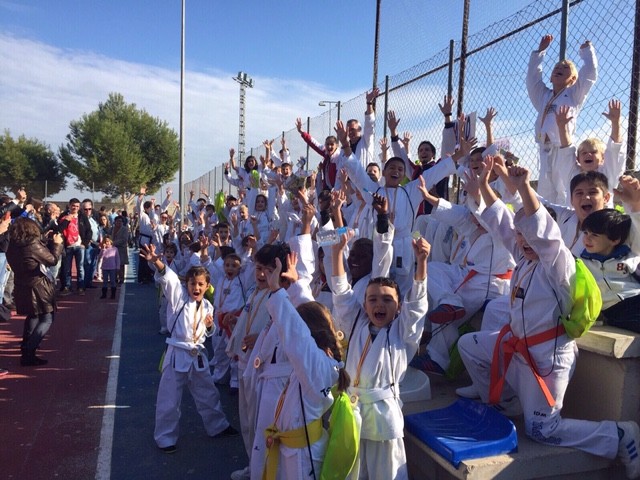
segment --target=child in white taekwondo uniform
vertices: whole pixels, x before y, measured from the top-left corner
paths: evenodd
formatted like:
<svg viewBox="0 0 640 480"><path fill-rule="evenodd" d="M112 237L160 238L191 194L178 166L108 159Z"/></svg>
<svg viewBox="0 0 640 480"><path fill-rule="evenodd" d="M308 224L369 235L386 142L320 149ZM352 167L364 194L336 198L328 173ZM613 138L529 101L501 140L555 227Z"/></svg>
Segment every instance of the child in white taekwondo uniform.
<svg viewBox="0 0 640 480"><path fill-rule="evenodd" d="M186 277L187 288L182 286L176 274L165 266L155 252L155 247L151 244L141 247L140 257L153 264L156 270L155 279L161 286L168 301L168 311L171 318L167 324L172 335L165 341L168 345L162 366L162 376L159 384L156 408L156 420L154 436L157 446L167 453L175 453L179 432L180 405L185 385L189 388L208 435L215 438L236 435L238 432L230 426L222 410L219 394L209 372L208 358L204 344L205 338L214 333L213 307L203 296L209 285L209 275L204 267L194 267L188 271Z"/></svg>
<svg viewBox="0 0 640 480"><path fill-rule="evenodd" d="M341 259L346 240L344 236L340 243L333 247L333 264L334 318L337 326L348 341L348 352L346 358L346 368L353 382L347 393L351 396L355 415L361 427L359 456L349 478L380 478L401 480L408 478L403 437L404 424L399 386L406 372L408 362L416 352L422 333L428 304L426 288L427 262L430 246L425 239L412 240L412 244L417 264L412 288L403 299L398 284L389 278L379 277L370 281L366 290L364 310L351 308L354 293L347 280Z"/></svg>
<svg viewBox="0 0 640 480"><path fill-rule="evenodd" d="M423 199L419 187L418 179L412 181L403 186L399 184L405 178L405 165L404 160L398 157L391 157L385 164L383 172L385 183L384 188L371 179L352 153L347 132L340 120L336 124L336 130L343 149L343 163L354 185L363 192L377 193L387 198L390 222L395 226L394 249L394 259L391 271L391 276L400 285L400 289L403 294L410 289L412 282L412 273L414 262L411 236L414 229L414 222L417 208ZM431 188L439 181L455 172L455 162L468 153L475 142L475 138L469 141L461 140L461 148L450 157L443 159L432 168L422 173L427 189Z"/></svg>
<svg viewBox="0 0 640 480"><path fill-rule="evenodd" d="M558 192L557 203L561 205L569 205L571 201L569 189L569 182L573 177L581 172L598 171L606 176L610 185L615 186L619 177L623 175L626 167L626 155L621 154L622 146L621 123L621 103L617 100L610 100L609 105L609 111L602 114L611 121L611 133L607 144L598 138L591 137L584 140L576 147L573 143L573 138L568 126L571 120L569 107L561 106L555 116L560 136L561 147L558 152L557 158L552 170L552 181ZM613 198L606 205L611 208L613 207Z"/></svg>
<svg viewBox="0 0 640 480"><path fill-rule="evenodd" d="M582 222L590 213L605 208L611 198L608 179L603 173L595 171L577 173L570 181L571 208L546 202L544 198L537 198L554 212L565 244L576 258L584 250L583 234L581 226Z"/></svg>
<svg viewBox="0 0 640 480"><path fill-rule="evenodd" d="M458 328L482 308L485 301L498 297L508 292L512 270L515 264L510 253L505 247L497 233L486 228L485 224L466 206L452 204L445 200L431 195L425 188L421 187L423 198L433 206L432 215L440 222L451 225L457 230L460 239L465 238L467 246L461 262L449 264L431 261L428 289L431 308L426 318L431 322L432 335L424 354L416 356L410 365L428 373L443 374L449 366L450 360L449 352L459 337ZM466 201L476 211L480 200L475 175L472 171L467 177L467 188L470 193Z"/></svg>
<svg viewBox="0 0 640 480"><path fill-rule="evenodd" d="M250 478L254 480L262 479L267 449L262 433L273 422L278 400L292 371L292 366L285 352L280 343L276 328L272 328L274 324L270 320L259 334L249 358L249 363L244 372L245 387L252 390L255 400L255 436L251 452L250 463ZM279 250L271 253L272 261L265 265L267 271L275 269L275 259L279 257L281 264L289 265L287 271L280 275L283 288L287 288L287 293L294 306L314 300L309 285L308 278L298 282L297 255L289 256L290 251L287 245L278 245L273 248ZM310 219L313 215L312 208L308 213L303 214L303 235L308 235L310 244ZM311 271L310 266L299 267L301 271Z"/></svg>
<svg viewBox="0 0 640 480"><path fill-rule="evenodd" d="M338 383L338 391L344 391L349 383L348 375L344 371L341 351L330 313L327 308L316 302L305 303L295 308L289 300L286 291L280 286L281 261L276 259L276 268L269 276L270 297L265 305L273 321L272 329L277 332L280 347L289 359L292 369L278 398L272 422L265 431L256 432L266 444L267 455L263 478L267 480L319 478L329 436L322 426L322 416L333 404L331 387Z"/></svg>
<svg viewBox="0 0 640 480"><path fill-rule="evenodd" d="M522 197L523 207L514 217L488 186L487 177L493 166L493 159L488 159L481 177L481 191L487 207L481 216L492 229L500 232L505 243L519 260L512 281L510 301L510 322L498 332L483 331L466 334L458 342L459 352L483 402L495 403L508 411L515 403L516 395L522 404L526 434L536 441L552 445L574 447L592 454L612 459L618 455L626 466L629 478L640 477L640 458L637 453L640 440L640 429L635 422L593 421L566 419L561 417L564 394L575 367L577 348L575 342L564 331L560 318L568 314L572 309L571 282L575 272L575 260L561 238L559 229L545 208L541 206L529 182L529 171L521 167L510 167L510 177Z"/></svg>
<svg viewBox="0 0 640 480"><path fill-rule="evenodd" d="M574 133L578 115L591 88L597 80L597 61L593 46L587 41L581 45L579 53L583 63L579 73L572 61L564 60L556 63L550 77L551 89L544 82L542 76L542 64L547 49L553 40L553 35L544 35L541 40L538 49L532 52L529 60L526 84L529 97L538 114L535 125L535 134L539 149L540 158L538 188L538 193L549 201L558 203L556 193L551 176L551 169L556 160L560 146L559 135L554 115L558 111L559 107L565 105L571 108L572 119L568 127L571 133Z"/></svg>
<svg viewBox="0 0 640 480"><path fill-rule="evenodd" d="M266 305L269 294L267 275L275 269L275 260L282 251L281 247L268 244L259 249L254 256L255 276L255 288L248 292L248 300L233 330L227 348L227 355L237 356L238 374L240 378L238 395L239 407L239 416L241 431L248 458L251 458L253 445L256 433L255 428L258 398L249 377L243 375L248 368L253 370L250 358L258 337L269 321L270 317ZM250 478L250 467L248 466L232 473L232 480ZM262 431L259 438L263 438Z"/></svg>

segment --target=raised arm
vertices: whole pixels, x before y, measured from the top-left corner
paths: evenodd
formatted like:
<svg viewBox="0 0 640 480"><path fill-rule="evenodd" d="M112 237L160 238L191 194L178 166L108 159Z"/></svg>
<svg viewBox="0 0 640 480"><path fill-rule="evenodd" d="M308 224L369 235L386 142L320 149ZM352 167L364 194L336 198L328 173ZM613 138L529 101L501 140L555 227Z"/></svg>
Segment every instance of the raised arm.
<svg viewBox="0 0 640 480"><path fill-rule="evenodd" d="M493 119L497 116L497 112L494 107L489 107L486 112L485 117L478 117L485 126L486 134L486 146L488 147L494 143L493 128Z"/></svg>
<svg viewBox="0 0 640 480"><path fill-rule="evenodd" d="M561 148L565 148L569 146L573 143L573 139L570 131L569 126L573 118L570 114L571 110L569 106L565 105L561 105L557 110L555 116L559 134L560 144Z"/></svg>
<svg viewBox="0 0 640 480"><path fill-rule="evenodd" d="M609 108L608 112L603 112L603 114L611 123L611 140L616 143L622 143L622 136L620 131L621 121L621 102L615 99L611 99L608 104Z"/></svg>
<svg viewBox="0 0 640 480"><path fill-rule="evenodd" d="M523 204L524 212L527 217L533 216L540 206L535 190L530 186L530 173L528 169L518 166L513 166L509 168L509 175L521 196Z"/></svg>

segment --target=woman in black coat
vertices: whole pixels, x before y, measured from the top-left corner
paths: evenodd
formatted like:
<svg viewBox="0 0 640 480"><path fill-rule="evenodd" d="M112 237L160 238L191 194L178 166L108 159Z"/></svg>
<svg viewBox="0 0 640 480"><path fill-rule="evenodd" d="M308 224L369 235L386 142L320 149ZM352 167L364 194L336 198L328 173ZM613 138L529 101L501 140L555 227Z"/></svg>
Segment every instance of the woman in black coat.
<svg viewBox="0 0 640 480"><path fill-rule="evenodd" d="M47 361L36 356L36 351L52 323L55 307L55 285L48 275L47 268L57 264L63 249L63 238L59 233L53 234L47 245L43 242L40 228L35 221L22 217L15 220L9 231L9 246L6 254L8 262L14 273L14 296L17 313L26 316L23 333L21 365L26 366L45 365Z"/></svg>

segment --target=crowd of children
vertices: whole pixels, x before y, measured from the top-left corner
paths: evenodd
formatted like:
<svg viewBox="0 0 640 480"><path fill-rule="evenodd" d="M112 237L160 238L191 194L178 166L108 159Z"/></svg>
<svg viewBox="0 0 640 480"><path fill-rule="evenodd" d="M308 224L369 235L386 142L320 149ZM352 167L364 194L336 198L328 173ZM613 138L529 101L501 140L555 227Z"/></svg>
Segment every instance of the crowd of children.
<svg viewBox="0 0 640 480"><path fill-rule="evenodd" d="M420 142L417 164L411 162L410 133L400 139L396 132L400 119L388 112L393 156L387 157L388 141L381 142L385 154L380 165L372 156L377 89L367 93L364 130L357 119L336 123L335 134L321 143L304 132L299 118L295 124L303 139L322 157L317 173L294 169L284 139L276 155L271 141L264 142L265 155L236 165L233 148L224 175L240 192L219 202L192 193L186 231L159 220L151 202L140 201L141 271L149 268L160 288L160 332L168 336L158 396L155 439L164 452L176 451L181 392L187 384L210 436L236 435L221 411L216 383L227 383L239 392L240 430L250 464L231 478L330 478L330 471L350 471L348 478L408 478L399 385L409 366L440 376L449 368L451 348L456 344L473 384L458 391L460 395L478 398L507 414L524 414L526 434L541 443L573 447L608 458L620 457L630 478L640 478L640 427L633 421L591 422L561 418L563 397L575 367L577 347L560 322L572 312L576 257L580 257L594 276L603 298L602 318L605 323L639 332L640 181L624 174L620 128L621 104L613 99L605 116L612 124L609 141L589 138L574 146L577 115L598 75L594 47L587 41L579 48L584 64L579 73L569 60L555 64L549 89L542 78L543 55L554 38L545 35L531 56L526 85L536 111L535 132L540 151L538 190L532 189L529 170L516 165L493 144L492 120L498 112L490 108L482 119L487 131L487 144L479 147L475 138L455 137L460 119L451 121L453 99L447 96L440 108L445 117L440 160L431 141ZM348 466L322 463L331 450L331 437L345 425L327 425L328 414L341 392L348 394L357 430ZM103 296L119 264L109 240L105 238ZM456 174L462 179L464 192L459 206L447 200L449 177ZM484 311L481 331L460 335L460 327L477 312ZM626 213L612 208L615 191ZM212 338L213 358L208 358L205 339Z"/></svg>

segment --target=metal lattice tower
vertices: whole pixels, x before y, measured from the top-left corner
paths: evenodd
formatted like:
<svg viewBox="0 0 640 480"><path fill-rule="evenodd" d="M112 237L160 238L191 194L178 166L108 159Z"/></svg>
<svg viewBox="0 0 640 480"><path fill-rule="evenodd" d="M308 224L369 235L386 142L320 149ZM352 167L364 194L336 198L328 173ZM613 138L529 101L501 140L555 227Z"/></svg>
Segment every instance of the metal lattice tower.
<svg viewBox="0 0 640 480"><path fill-rule="evenodd" d="M239 113L239 125L238 148L238 160L240 166L244 160L245 146L245 109L246 87L253 88L253 79L249 77L246 73L240 71L237 77L232 77L236 82L240 84Z"/></svg>

